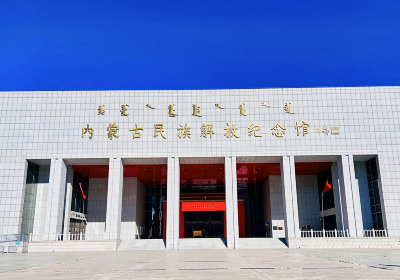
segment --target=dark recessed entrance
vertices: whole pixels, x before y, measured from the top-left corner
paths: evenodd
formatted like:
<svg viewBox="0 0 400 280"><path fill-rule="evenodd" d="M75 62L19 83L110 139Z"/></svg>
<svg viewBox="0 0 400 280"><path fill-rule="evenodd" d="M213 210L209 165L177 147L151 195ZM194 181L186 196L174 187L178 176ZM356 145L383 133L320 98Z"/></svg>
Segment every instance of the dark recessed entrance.
<svg viewBox="0 0 400 280"><path fill-rule="evenodd" d="M185 224L184 231L184 235L187 239L193 237L193 230L201 230L203 238L224 238L224 211L188 211L184 213L184 220Z"/></svg>

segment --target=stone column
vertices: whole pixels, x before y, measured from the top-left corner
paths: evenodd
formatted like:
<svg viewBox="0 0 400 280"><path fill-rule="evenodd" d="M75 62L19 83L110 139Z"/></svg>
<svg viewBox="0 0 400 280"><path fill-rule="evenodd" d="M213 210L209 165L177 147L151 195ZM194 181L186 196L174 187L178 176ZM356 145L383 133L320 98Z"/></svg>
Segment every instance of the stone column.
<svg viewBox="0 0 400 280"><path fill-rule="evenodd" d="M26 185L28 166L28 160L24 159L20 167L19 177L17 182L18 186L22 186L22 188L21 199L17 201L17 205L19 205L18 221L17 228L16 227L9 224L4 223L0 228L0 232L3 234L14 234L14 232L18 232L18 234L22 234L23 212L25 199Z"/></svg>
<svg viewBox="0 0 400 280"><path fill-rule="evenodd" d="M123 166L121 158L110 158L109 163L108 187L107 198L106 226L105 238L111 240L120 240L121 224L122 198L123 186Z"/></svg>
<svg viewBox="0 0 400 280"><path fill-rule="evenodd" d="M73 183L74 169L73 171L72 166L67 166L66 183L65 199L64 218L63 234L69 234L70 220L71 204ZM64 239L65 241L65 236Z"/></svg>
<svg viewBox="0 0 400 280"><path fill-rule="evenodd" d="M282 191L283 207L285 227L285 233L287 242L289 243L288 238L292 238L301 237L299 227L298 204L297 197L296 182L295 165L294 160L294 156L283 156L280 163Z"/></svg>
<svg viewBox="0 0 400 280"><path fill-rule="evenodd" d="M175 157L170 157L172 158L168 158L167 173L167 219L166 232L166 249L173 250L179 249L179 232L180 198L180 169L179 158Z"/></svg>
<svg viewBox="0 0 400 280"><path fill-rule="evenodd" d="M388 227L387 217L385 203L386 205L385 197L384 193L382 189L382 180L380 166L379 161L379 157L377 156L376 155L375 159L377 167L378 177L378 181L379 193L381 209L382 212L383 226L384 229L387 229L388 233L388 236L394 236L399 235L394 232L393 228Z"/></svg>
<svg viewBox="0 0 400 280"><path fill-rule="evenodd" d="M51 159L50 174L48 190L46 208L45 222L44 233L44 240L49 240L53 241L56 240L56 233L62 233L62 229L64 209L64 204L66 181L66 177L67 169L63 159L59 159Z"/></svg>
<svg viewBox="0 0 400 280"><path fill-rule="evenodd" d="M238 209L237 186L236 161L236 157L225 157L225 164L224 168L225 172L225 190L226 212L226 233L227 249L239 249L239 239L238 216Z"/></svg>
<svg viewBox="0 0 400 280"><path fill-rule="evenodd" d="M239 243L239 232L238 211L238 204L237 183L237 172L236 161L236 157L232 157L232 169L231 167L232 173L232 197L233 211L234 231L235 245L235 249L239 249L240 248Z"/></svg>
<svg viewBox="0 0 400 280"><path fill-rule="evenodd" d="M362 237L363 226L362 217L361 204L360 200L359 187L355 177L353 155L341 155L341 156L337 164L338 166L339 182L341 206L342 211L343 225L344 229L348 229L351 237Z"/></svg>
<svg viewBox="0 0 400 280"><path fill-rule="evenodd" d="M335 205L336 211L336 221L338 230L343 230L342 208L340 191L339 184L338 166L336 162L334 162L331 168L332 178L332 185L334 196Z"/></svg>

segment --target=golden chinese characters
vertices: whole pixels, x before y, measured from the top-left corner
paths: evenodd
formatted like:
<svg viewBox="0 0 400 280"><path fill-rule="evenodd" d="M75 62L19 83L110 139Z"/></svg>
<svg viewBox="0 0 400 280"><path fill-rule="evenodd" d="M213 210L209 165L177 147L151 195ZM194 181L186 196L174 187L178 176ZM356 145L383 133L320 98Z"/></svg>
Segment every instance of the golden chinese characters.
<svg viewBox="0 0 400 280"><path fill-rule="evenodd" d="M256 137L262 137L262 134L255 134L257 133L255 132L260 130L260 126L259 125L253 126L253 123L251 123L251 124L248 128L248 136L250 136L254 135Z"/></svg>
<svg viewBox="0 0 400 280"><path fill-rule="evenodd" d="M180 139L188 137L189 138L191 138L190 127L187 127L187 122L183 128L183 125L182 124L178 124L182 127L178 128L178 136Z"/></svg>
<svg viewBox="0 0 400 280"><path fill-rule="evenodd" d="M227 123L228 128L224 128L225 131L226 129L226 132L224 136L228 137L226 138L232 138L230 137L235 136L236 138L240 138L240 136L239 136L234 132L239 128L236 128L234 123L233 122L231 127L230 128L229 123Z"/></svg>
<svg viewBox="0 0 400 280"><path fill-rule="evenodd" d="M325 126L323 126L322 131L320 127L319 127L315 130L320 134L321 132L326 135L329 135L329 131L327 127Z"/></svg>
<svg viewBox="0 0 400 280"><path fill-rule="evenodd" d="M207 135L210 135L210 139L212 138L212 134L215 134L213 130L213 126L212 124L206 125L203 122L203 125L201 127L201 133L200 137L208 138L207 137Z"/></svg>
<svg viewBox="0 0 400 280"><path fill-rule="evenodd" d="M161 136L165 139L166 139L166 136L164 136L163 131L164 133L163 124L155 124L154 127L154 137L155 139L158 135L159 132Z"/></svg>
<svg viewBox="0 0 400 280"><path fill-rule="evenodd" d="M87 134L91 134L90 135L89 139L92 139L93 138L94 130L93 128L89 128L89 124L87 124L87 128L82 128L82 138L84 138L84 134L89 133Z"/></svg>
<svg viewBox="0 0 400 280"><path fill-rule="evenodd" d="M221 107L220 103L215 104L216 107L222 109L226 109L223 107Z"/></svg>
<svg viewBox="0 0 400 280"><path fill-rule="evenodd" d="M136 128L135 129L131 129L129 130L133 132L133 139L138 138L142 137L141 136L141 134L139 130L143 130L143 128L138 128L138 126L139 125L135 124Z"/></svg>
<svg viewBox="0 0 400 280"><path fill-rule="evenodd" d="M240 111L240 115L244 116L248 116L247 115L245 112L245 108L244 110L245 104L246 103L242 103L242 105L241 103L239 107Z"/></svg>
<svg viewBox="0 0 400 280"><path fill-rule="evenodd" d="M290 107L291 103L290 102L286 102L288 103L285 103L284 109L286 113L294 114L295 113L291 112L291 108Z"/></svg>
<svg viewBox="0 0 400 280"><path fill-rule="evenodd" d="M196 104L192 104L193 111L192 115L194 116L201 117L200 108L201 107Z"/></svg>
<svg viewBox="0 0 400 280"><path fill-rule="evenodd" d="M113 138L113 137L118 138L119 136L115 134L118 132L119 128L116 124L117 123L111 124L111 122L107 128L108 133L107 135L110 140L114 139Z"/></svg>
<svg viewBox="0 0 400 280"><path fill-rule="evenodd" d="M303 130L303 136L304 136L309 133L308 126L309 128L310 124L305 122L306 121L302 121L303 124L298 124L300 123L296 122L297 135L298 137L301 132L300 131L301 127Z"/></svg>
<svg viewBox="0 0 400 280"><path fill-rule="evenodd" d="M276 122L275 126L271 128L272 132L272 136L273 135L277 137L283 137L285 133L286 128L280 124L278 123L280 122Z"/></svg>
<svg viewBox="0 0 400 280"><path fill-rule="evenodd" d="M104 107L106 105L100 105L98 109L98 115L104 115L105 112Z"/></svg>
<svg viewBox="0 0 400 280"><path fill-rule="evenodd" d="M120 109L121 115L122 116L127 116L130 115L125 112L127 112L127 108L125 108L130 106L126 104L125 105L121 105L121 111Z"/></svg>
<svg viewBox="0 0 400 280"><path fill-rule="evenodd" d="M174 111L174 104L170 104L168 107L168 113L170 117L175 117L176 115Z"/></svg>

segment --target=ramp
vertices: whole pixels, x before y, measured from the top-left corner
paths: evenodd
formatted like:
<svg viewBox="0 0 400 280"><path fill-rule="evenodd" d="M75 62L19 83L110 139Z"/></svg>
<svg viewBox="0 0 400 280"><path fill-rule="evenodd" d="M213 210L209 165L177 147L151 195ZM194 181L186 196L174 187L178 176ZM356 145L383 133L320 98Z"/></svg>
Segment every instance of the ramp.
<svg viewBox="0 0 400 280"><path fill-rule="evenodd" d="M226 244L226 239L224 238L181 238L183 239L179 239L179 250L198 249L227 249Z"/></svg>
<svg viewBox="0 0 400 280"><path fill-rule="evenodd" d="M242 249L288 249L288 246L287 246L284 238L240 238L239 241L239 248Z"/></svg>
<svg viewBox="0 0 400 280"><path fill-rule="evenodd" d="M119 251L125 251L146 250L165 250L165 244L164 239L140 239L136 240L121 240L121 242L117 249Z"/></svg>

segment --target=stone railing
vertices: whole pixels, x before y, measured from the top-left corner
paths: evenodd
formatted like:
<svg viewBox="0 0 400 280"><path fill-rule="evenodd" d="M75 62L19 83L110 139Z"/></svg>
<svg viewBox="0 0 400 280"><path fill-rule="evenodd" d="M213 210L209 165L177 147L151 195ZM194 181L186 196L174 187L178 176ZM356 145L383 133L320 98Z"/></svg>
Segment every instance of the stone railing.
<svg viewBox="0 0 400 280"><path fill-rule="evenodd" d="M388 235L386 229L384 230L377 230L374 229L370 230L363 230L363 237L388 237Z"/></svg>
<svg viewBox="0 0 400 280"><path fill-rule="evenodd" d="M304 238L335 238L346 237L350 237L349 231L348 229L346 230L322 230L318 231L312 230L301 231L301 237ZM388 237L387 230L377 230L373 229L371 230L363 230L363 237L370 237L375 238L384 237Z"/></svg>
<svg viewBox="0 0 400 280"><path fill-rule="evenodd" d="M139 238L144 235L145 229L144 227L138 226L137 226L136 230L136 234L135 238L137 239L141 239Z"/></svg>
<svg viewBox="0 0 400 280"><path fill-rule="evenodd" d="M312 230L302 231L301 232L301 237L304 238L333 238L346 237L350 237L349 232L348 230L323 230L317 231L310 229Z"/></svg>
<svg viewBox="0 0 400 280"><path fill-rule="evenodd" d="M85 241L94 240L105 240L105 238L104 234L83 234L85 233L75 234L68 233L66 234L57 234L56 242L57 241L70 241L87 240Z"/></svg>

